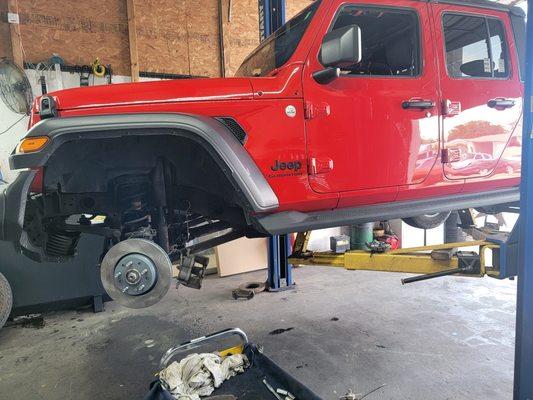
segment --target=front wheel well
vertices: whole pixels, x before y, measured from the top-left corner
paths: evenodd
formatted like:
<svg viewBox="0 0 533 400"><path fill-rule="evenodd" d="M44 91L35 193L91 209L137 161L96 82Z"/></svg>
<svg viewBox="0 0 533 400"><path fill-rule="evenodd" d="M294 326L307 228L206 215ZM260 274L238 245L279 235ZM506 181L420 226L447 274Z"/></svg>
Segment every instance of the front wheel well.
<svg viewBox="0 0 533 400"><path fill-rule="evenodd" d="M213 233L217 230L233 230L233 239L236 232L259 234L252 225L250 218L250 205L233 178L230 169L200 141L181 136L151 134L95 139L72 140L63 144L50 156L44 170L43 194L31 194L26 208L25 229L33 246L42 248L47 256L66 257L74 255L79 233L98 233L116 242L133 237L147 238L155 241L168 251L182 247L200 236ZM106 219L103 223L94 224L94 217L100 215Z"/></svg>
<svg viewBox="0 0 533 400"><path fill-rule="evenodd" d="M60 146L49 159L45 168L44 181L45 191L55 191L59 186L64 193L107 193L120 181L135 185L135 181L142 181L142 177L149 177L159 160L163 159L167 167L165 173L166 182L170 185L169 190L182 193L187 197L195 198L193 208L200 207L198 211L219 213L221 206L240 207L244 209L250 208L238 186L231 178L231 171L211 152L200 142L184 137L168 135L131 136L117 137L106 139L88 139L69 141Z"/></svg>

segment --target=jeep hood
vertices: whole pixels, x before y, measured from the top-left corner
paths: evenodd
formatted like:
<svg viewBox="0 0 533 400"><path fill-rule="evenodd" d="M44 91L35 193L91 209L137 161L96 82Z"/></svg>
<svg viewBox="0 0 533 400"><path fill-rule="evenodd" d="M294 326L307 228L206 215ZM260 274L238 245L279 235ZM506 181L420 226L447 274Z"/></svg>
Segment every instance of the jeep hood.
<svg viewBox="0 0 533 400"><path fill-rule="evenodd" d="M117 84L70 89L49 93L55 99L58 111L65 110L129 105L186 102L232 100L253 99L253 92L249 78L201 78L199 79L186 79Z"/></svg>

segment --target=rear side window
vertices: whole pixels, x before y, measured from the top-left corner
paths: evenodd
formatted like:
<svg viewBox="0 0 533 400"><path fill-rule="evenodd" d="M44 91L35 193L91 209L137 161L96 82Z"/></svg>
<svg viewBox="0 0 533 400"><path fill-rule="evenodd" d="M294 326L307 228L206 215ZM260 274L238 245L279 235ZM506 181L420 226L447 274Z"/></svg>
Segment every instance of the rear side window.
<svg viewBox="0 0 533 400"><path fill-rule="evenodd" d="M501 21L497 19L466 15L446 14L443 18L443 24L445 40L446 62L448 74L455 78L509 78L509 60L503 25Z"/></svg>
<svg viewBox="0 0 533 400"><path fill-rule="evenodd" d="M361 62L350 67L342 69L342 74L349 75L404 76L415 76L420 74L420 48L418 16L415 12L401 9L372 7L368 6L347 5L343 7L337 16L333 25L330 30L338 29L348 25L356 25L360 27L361 33L362 58Z"/></svg>

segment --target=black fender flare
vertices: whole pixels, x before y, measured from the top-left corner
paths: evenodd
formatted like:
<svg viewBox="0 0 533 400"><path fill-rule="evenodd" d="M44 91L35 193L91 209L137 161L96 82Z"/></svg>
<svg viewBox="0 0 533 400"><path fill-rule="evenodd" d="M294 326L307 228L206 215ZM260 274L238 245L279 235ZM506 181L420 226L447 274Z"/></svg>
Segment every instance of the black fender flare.
<svg viewBox="0 0 533 400"><path fill-rule="evenodd" d="M30 186L35 176L35 171L29 170L20 172L13 182L0 189L0 240L11 241L17 250L19 247L19 240L23 231L24 217L24 213L26 205L27 194L30 190Z"/></svg>
<svg viewBox="0 0 533 400"><path fill-rule="evenodd" d="M279 205L278 198L253 160L243 146L224 125L213 118L204 116L178 113L134 113L130 114L114 114L45 119L33 126L25 137L46 136L51 139L42 150L32 153L10 155L10 165L12 169L33 168L44 166L51 155L63 144L72 140L116 138L131 135L160 135L165 134L185 137L197 141L210 153L229 179L243 194L251 210L256 213L262 213L276 209Z"/></svg>

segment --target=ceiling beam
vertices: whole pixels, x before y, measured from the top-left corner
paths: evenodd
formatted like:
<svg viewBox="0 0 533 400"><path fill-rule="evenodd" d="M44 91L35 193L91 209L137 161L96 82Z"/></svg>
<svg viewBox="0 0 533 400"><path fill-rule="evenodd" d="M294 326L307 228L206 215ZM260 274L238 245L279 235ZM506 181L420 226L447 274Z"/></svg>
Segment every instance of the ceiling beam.
<svg viewBox="0 0 533 400"><path fill-rule="evenodd" d="M127 8L128 26L129 44L130 58L131 74L131 78L132 82L139 82L139 65L138 58L137 37L135 15L135 11L134 0L126 0Z"/></svg>
<svg viewBox="0 0 533 400"><path fill-rule="evenodd" d="M23 68L23 51L21 34L20 27L20 23L10 23L10 32L12 51L13 58L13 62L21 68ZM14 14L18 15L18 0L8 0L8 12Z"/></svg>

